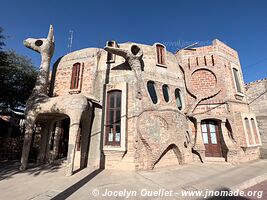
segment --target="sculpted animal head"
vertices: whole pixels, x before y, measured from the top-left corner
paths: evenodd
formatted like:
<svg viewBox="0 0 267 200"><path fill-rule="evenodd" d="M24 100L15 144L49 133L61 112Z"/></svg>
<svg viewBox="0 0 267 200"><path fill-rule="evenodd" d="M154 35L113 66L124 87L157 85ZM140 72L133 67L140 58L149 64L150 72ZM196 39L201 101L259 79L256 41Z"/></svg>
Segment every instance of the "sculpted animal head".
<svg viewBox="0 0 267 200"><path fill-rule="evenodd" d="M27 39L23 42L26 47L35 51L39 53L43 56L46 56L51 58L54 52L54 45L55 47L54 40L54 30L52 25L50 25L49 33L48 34L47 38L41 38L37 39L33 38L29 38Z"/></svg>

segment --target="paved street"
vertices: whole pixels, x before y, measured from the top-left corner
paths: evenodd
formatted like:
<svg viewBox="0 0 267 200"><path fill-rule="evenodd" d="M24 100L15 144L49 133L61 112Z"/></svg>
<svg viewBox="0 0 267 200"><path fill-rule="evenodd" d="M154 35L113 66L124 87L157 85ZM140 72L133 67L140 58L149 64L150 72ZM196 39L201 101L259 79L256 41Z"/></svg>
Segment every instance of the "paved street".
<svg viewBox="0 0 267 200"><path fill-rule="evenodd" d="M139 199L143 200L152 199L164 199L168 200L181 199L202 199L207 196L207 199L219 199L217 198L212 198L204 194L214 190L219 191L242 190L263 181L267 179L267 167L266 169L267 160L260 160L236 166L228 164L220 164L212 163L206 164L198 163L194 163L172 167L157 169L153 171L146 171L134 172L110 170L103 170L85 169L70 177L64 177L64 166L44 166L37 168L32 168L23 173L17 172L18 163L14 163L10 166L2 167L0 174L0 186L1 200L7 200L11 199L22 200L30 199L37 200L60 199L81 200L102 199ZM198 196L187 198L183 196L185 191L204 191ZM263 186L260 185L256 187L266 188L266 181ZM242 198L237 199L253 199L250 197Z"/></svg>
<svg viewBox="0 0 267 200"><path fill-rule="evenodd" d="M246 192L253 191L263 191L262 194L261 200L262 199L267 199L267 181L264 181L251 187L245 190ZM257 196L253 196L255 197L250 197L251 200L255 200L258 199Z"/></svg>

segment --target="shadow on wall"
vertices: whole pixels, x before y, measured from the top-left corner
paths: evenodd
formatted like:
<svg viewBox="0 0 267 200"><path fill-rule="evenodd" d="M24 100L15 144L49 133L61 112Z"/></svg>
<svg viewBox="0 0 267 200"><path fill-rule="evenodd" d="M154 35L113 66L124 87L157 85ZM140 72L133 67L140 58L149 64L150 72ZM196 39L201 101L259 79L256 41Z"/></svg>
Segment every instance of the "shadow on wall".
<svg viewBox="0 0 267 200"><path fill-rule="evenodd" d="M49 96L52 97L54 92L54 87L56 75L57 70L59 62L60 62L63 57L63 56L59 58L53 65L52 73L51 75L51 79L49 87Z"/></svg>

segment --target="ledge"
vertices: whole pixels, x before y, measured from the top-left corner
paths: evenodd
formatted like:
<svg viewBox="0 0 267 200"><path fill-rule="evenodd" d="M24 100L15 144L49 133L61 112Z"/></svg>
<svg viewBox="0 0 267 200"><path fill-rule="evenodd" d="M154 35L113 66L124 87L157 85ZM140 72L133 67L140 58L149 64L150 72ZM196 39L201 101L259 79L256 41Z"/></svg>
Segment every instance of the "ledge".
<svg viewBox="0 0 267 200"><path fill-rule="evenodd" d="M243 100L243 99L245 95L246 94L241 93L237 93L234 95L237 100Z"/></svg>
<svg viewBox="0 0 267 200"><path fill-rule="evenodd" d="M155 65L163 68L167 68L167 65L166 64L162 65L164 64L155 63L157 64Z"/></svg>
<svg viewBox="0 0 267 200"><path fill-rule="evenodd" d="M78 90L71 90L70 89L69 94L76 94L81 93L81 90L77 89Z"/></svg>

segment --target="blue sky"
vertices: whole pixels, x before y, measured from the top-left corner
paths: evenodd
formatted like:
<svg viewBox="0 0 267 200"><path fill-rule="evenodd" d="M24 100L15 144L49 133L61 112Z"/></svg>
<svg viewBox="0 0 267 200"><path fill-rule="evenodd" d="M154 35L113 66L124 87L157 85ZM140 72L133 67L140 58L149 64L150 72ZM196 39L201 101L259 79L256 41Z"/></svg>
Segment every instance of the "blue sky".
<svg viewBox="0 0 267 200"><path fill-rule="evenodd" d="M201 1L195 0L186 0L182 1L176 0L117 0L103 1L92 0L88 1L84 0L57 0L42 0L6 0L1 2L0 24L5 30L5 34L9 36L6 42L7 48L12 49L31 58L36 66L39 66L40 58L38 54L26 48L22 45L22 41L29 37L46 37L50 23L54 25L56 47L53 62L59 57L68 53L68 40L69 30L74 30L74 35L72 51L88 47L103 47L107 40L113 39L120 43L130 41L147 44L152 44L156 42L161 42L166 44L168 50L173 51L179 49L188 44L196 42L205 45L210 44L216 37L238 51L243 70L243 74L246 82L253 81L267 77L267 1L239 0L205 0Z"/></svg>

